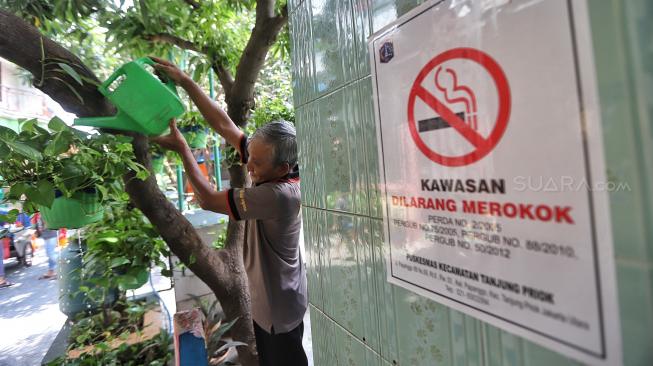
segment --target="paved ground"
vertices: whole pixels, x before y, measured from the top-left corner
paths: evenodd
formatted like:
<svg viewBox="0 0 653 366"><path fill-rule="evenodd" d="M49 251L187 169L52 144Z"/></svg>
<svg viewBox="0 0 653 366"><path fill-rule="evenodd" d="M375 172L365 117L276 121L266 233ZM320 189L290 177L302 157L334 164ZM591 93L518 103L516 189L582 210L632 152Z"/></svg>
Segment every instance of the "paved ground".
<svg viewBox="0 0 653 366"><path fill-rule="evenodd" d="M66 316L59 311L58 304L58 288L56 280L38 280L39 276L47 271L47 258L42 247L36 251L32 267L25 268L13 263L4 265L7 279L16 284L12 287L0 289L0 366L25 366L38 365L66 320Z"/></svg>

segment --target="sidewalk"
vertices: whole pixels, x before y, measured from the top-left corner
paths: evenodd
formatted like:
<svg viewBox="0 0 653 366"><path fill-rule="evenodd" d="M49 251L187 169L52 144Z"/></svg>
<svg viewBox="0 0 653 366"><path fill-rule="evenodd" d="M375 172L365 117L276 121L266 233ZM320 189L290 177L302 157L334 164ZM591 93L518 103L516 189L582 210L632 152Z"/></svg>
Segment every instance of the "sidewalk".
<svg viewBox="0 0 653 366"><path fill-rule="evenodd" d="M5 264L6 279L16 284L8 288L0 289L0 366L25 366L38 365L66 320L66 316L59 311L58 304L58 291L57 280L38 280L38 277L47 271L47 258L42 247L37 250L33 259L33 266L28 268L20 266L16 263Z"/></svg>

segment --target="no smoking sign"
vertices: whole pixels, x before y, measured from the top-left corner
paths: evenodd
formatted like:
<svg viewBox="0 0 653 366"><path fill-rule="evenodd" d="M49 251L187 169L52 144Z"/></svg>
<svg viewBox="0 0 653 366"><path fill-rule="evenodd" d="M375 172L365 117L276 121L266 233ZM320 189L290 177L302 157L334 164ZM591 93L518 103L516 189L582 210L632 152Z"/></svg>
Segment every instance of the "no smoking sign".
<svg viewBox="0 0 653 366"><path fill-rule="evenodd" d="M510 116L511 104L511 96L508 81L500 65L488 53L472 48L454 48L441 53L430 60L419 72L411 88L407 104L408 125L412 139L423 154L434 162L445 166L454 167L465 166L478 161L489 154L498 144L507 127ZM470 146L469 151L453 153L446 151L446 145L463 145ZM420 114L429 116L417 117L418 104L422 105ZM484 80L492 80L492 86L484 85ZM471 69L475 75L482 75L475 77L468 77ZM493 116L488 115L489 110L495 111ZM471 81L460 81L466 77ZM483 107L491 104L494 108ZM445 139L448 144L442 144Z"/></svg>
<svg viewBox="0 0 653 366"><path fill-rule="evenodd" d="M524 6L524 1L477 1L429 0L369 37L369 47L379 160L379 187L382 204L388 282L445 305L586 364L605 366L622 365L612 239L608 191L594 188L598 182L606 182L602 132L589 23L585 1L540 1ZM573 190L558 182L574 182Z"/></svg>

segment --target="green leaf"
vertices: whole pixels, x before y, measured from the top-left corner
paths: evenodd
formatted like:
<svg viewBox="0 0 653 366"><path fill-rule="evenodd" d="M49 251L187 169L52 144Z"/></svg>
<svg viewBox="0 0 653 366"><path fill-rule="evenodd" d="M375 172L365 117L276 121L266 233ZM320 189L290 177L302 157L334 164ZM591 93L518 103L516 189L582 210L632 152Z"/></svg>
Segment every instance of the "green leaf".
<svg viewBox="0 0 653 366"><path fill-rule="evenodd" d="M130 260L126 258L122 257L118 257L120 258L115 258L111 261L110 266L110 268L114 268L120 266L131 263L130 262Z"/></svg>
<svg viewBox="0 0 653 366"><path fill-rule="evenodd" d="M14 183L9 190L9 196L10 198L18 200L27 190L28 187L29 189L29 184L20 182L16 183Z"/></svg>
<svg viewBox="0 0 653 366"><path fill-rule="evenodd" d="M141 179L139 180L145 181L150 175L149 171L145 170L141 170L136 174L136 178Z"/></svg>
<svg viewBox="0 0 653 366"><path fill-rule="evenodd" d="M126 275L120 277L120 287L124 289L136 289L142 286L148 281L149 277L149 270L141 267L132 267Z"/></svg>
<svg viewBox="0 0 653 366"><path fill-rule="evenodd" d="M4 126L0 126L0 140L4 141L5 142L9 141L13 141L17 138L18 134L13 130L9 128Z"/></svg>
<svg viewBox="0 0 653 366"><path fill-rule="evenodd" d="M30 120L26 120L21 123L20 126L21 131L26 131L30 132L34 131L36 125L37 127L38 123L38 120L36 119L28 119Z"/></svg>
<svg viewBox="0 0 653 366"><path fill-rule="evenodd" d="M87 83L92 84L90 85L98 86L102 84L96 80L92 79L92 78L80 75L81 79Z"/></svg>
<svg viewBox="0 0 653 366"><path fill-rule="evenodd" d="M72 134L64 132L60 132L55 134L53 139L48 143L43 153L50 156L57 156L69 150L72 140Z"/></svg>
<svg viewBox="0 0 653 366"><path fill-rule="evenodd" d="M109 197L109 191L106 187L101 185L97 185L96 187L98 190L100 195L100 199L103 200L104 200Z"/></svg>
<svg viewBox="0 0 653 366"><path fill-rule="evenodd" d="M84 105L84 99L74 87L64 80L60 78L51 76L50 77L46 77L48 78L60 81L62 83L70 89L72 93L76 96L82 105Z"/></svg>
<svg viewBox="0 0 653 366"><path fill-rule="evenodd" d="M58 63L59 66L69 75L76 81L81 85L83 86L83 82L79 74L69 65L65 63Z"/></svg>
<svg viewBox="0 0 653 366"><path fill-rule="evenodd" d="M68 191L74 191L83 184L86 180L86 169L69 158L69 159L62 159L63 168L60 173L64 185Z"/></svg>
<svg viewBox="0 0 653 366"><path fill-rule="evenodd" d="M41 206L50 207L53 202L47 198L49 197L44 196L38 188L34 186L30 186L25 190L25 195L29 201L37 205Z"/></svg>
<svg viewBox="0 0 653 366"><path fill-rule="evenodd" d="M48 128L53 131L58 132L66 130L69 128L65 123L64 121L59 118L55 116L49 121Z"/></svg>
<svg viewBox="0 0 653 366"><path fill-rule="evenodd" d="M120 240L119 238L115 237L101 237L103 238L98 238L98 242L105 242L114 244L119 242Z"/></svg>
<svg viewBox="0 0 653 366"><path fill-rule="evenodd" d="M55 189L51 182L47 180L42 180L37 183L37 190L39 191L39 195L42 200L42 204L47 207L51 207L52 203L55 198ZM35 201L36 203L41 204L41 203Z"/></svg>
<svg viewBox="0 0 653 366"><path fill-rule="evenodd" d="M4 141L10 149L19 154L31 160L36 161L42 161L42 154L37 150L28 145L21 142L15 141Z"/></svg>
<svg viewBox="0 0 653 366"><path fill-rule="evenodd" d="M8 154L12 153L11 152L10 148L4 142L0 140L0 159L2 158L6 158Z"/></svg>

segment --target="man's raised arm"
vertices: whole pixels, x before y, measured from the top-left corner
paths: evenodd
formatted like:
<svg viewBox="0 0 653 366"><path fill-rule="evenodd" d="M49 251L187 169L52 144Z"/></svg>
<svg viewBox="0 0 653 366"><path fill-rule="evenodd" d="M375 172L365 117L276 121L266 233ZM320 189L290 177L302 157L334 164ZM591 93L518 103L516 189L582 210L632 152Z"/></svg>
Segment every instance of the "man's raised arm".
<svg viewBox="0 0 653 366"><path fill-rule="evenodd" d="M202 89L186 74L176 66L170 62L156 57L151 57L156 63L155 68L164 73L178 85L182 87L189 95L210 126L238 151L240 151L240 146L242 138L244 134L218 105L206 95Z"/></svg>

